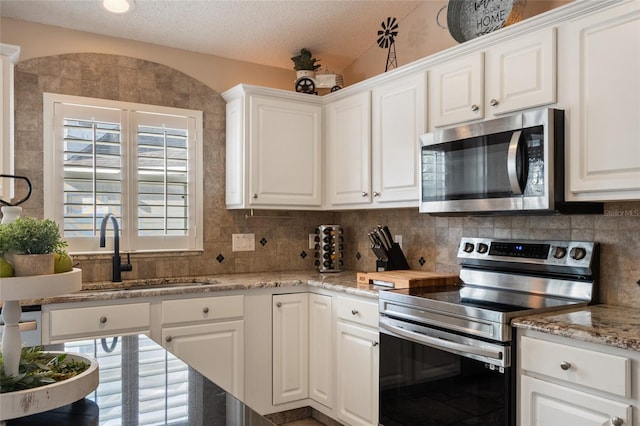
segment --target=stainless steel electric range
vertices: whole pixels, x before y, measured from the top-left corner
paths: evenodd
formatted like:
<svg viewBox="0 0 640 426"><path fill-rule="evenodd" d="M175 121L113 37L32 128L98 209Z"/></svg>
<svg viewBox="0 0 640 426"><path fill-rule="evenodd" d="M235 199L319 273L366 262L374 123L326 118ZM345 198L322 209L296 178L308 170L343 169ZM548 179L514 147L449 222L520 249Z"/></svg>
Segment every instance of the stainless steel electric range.
<svg viewBox="0 0 640 426"><path fill-rule="evenodd" d="M408 425L515 425L515 340L510 322L515 317L536 313L584 306L597 301L598 283L599 245L593 242L577 241L544 241L473 238L462 238L457 254L462 285L458 286L395 289L380 292L380 424L385 426Z"/></svg>

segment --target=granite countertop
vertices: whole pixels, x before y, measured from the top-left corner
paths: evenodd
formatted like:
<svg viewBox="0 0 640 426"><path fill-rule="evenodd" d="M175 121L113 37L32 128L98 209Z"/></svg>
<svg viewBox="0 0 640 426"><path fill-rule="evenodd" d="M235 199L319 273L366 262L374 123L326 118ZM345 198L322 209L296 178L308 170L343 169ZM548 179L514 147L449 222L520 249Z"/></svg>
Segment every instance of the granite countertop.
<svg viewBox="0 0 640 426"><path fill-rule="evenodd" d="M518 328L527 329L570 338L587 342L602 344L627 350L640 351L640 309L611 305L593 305L578 310L547 313L516 318L512 321L512 325Z"/></svg>
<svg viewBox="0 0 640 426"><path fill-rule="evenodd" d="M51 297L45 299L22 301L23 305L32 305L92 301L99 301L188 294L203 294L223 291L268 288L281 288L295 286L307 286L377 299L379 291L386 288L366 284L358 283L356 271L323 274L313 271L293 271L291 272L271 272L236 274L225 274L209 276L127 280L117 284L110 281L88 283L83 283L82 290L76 293ZM595 305L575 310L539 314L515 318L511 324L516 327L557 335L587 342L597 343L629 350L640 351L640 309L610 305Z"/></svg>
<svg viewBox="0 0 640 426"><path fill-rule="evenodd" d="M23 300L21 305L34 305L76 302L110 300L188 294L200 294L233 290L242 290L262 288L275 288L293 286L306 286L319 288L377 299L380 287L357 282L356 272L351 271L323 274L312 271L296 271L292 272L272 272L237 274L225 274L209 276L127 280L120 283L116 283L109 281L89 283L83 283L82 290L76 293L50 297L43 299Z"/></svg>

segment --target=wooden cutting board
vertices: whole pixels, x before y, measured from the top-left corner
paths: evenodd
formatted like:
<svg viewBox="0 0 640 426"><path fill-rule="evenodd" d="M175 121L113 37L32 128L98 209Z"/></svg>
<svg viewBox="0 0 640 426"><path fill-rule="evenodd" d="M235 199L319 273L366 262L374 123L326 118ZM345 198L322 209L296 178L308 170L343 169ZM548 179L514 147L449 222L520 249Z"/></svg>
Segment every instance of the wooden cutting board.
<svg viewBox="0 0 640 426"><path fill-rule="evenodd" d="M358 284L373 284L396 288L404 288L459 284L459 275L442 273L411 270L397 270L395 271L369 272L357 272L357 278Z"/></svg>

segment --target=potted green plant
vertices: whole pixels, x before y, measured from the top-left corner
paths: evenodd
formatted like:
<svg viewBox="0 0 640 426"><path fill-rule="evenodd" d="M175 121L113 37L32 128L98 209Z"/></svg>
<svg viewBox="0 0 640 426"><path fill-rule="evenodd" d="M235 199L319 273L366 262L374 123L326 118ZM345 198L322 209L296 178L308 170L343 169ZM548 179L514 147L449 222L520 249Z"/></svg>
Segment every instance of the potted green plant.
<svg viewBox="0 0 640 426"><path fill-rule="evenodd" d="M52 219L38 219L30 217L22 217L11 223L1 225L0 240L3 252L11 252L15 276L54 274L54 252L63 253L66 242L62 239L58 225Z"/></svg>
<svg viewBox="0 0 640 426"><path fill-rule="evenodd" d="M312 53L308 49L304 48L300 50L300 54L291 58L294 63L294 68L297 72L297 78L306 77L315 78L315 71L319 69L321 66L318 62L319 60L312 57Z"/></svg>
<svg viewBox="0 0 640 426"><path fill-rule="evenodd" d="M4 225L0 225L0 278L7 277L11 277L14 275L13 266L5 256L9 250L9 242L6 234Z"/></svg>

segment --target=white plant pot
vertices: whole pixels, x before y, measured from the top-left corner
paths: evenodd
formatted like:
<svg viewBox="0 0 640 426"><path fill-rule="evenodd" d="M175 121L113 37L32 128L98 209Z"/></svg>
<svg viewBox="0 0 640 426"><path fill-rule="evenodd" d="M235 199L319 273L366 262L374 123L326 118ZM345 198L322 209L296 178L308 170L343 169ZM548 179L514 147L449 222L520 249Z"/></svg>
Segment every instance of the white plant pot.
<svg viewBox="0 0 640 426"><path fill-rule="evenodd" d="M54 273L54 253L46 254L16 254L14 253L12 258L15 276L19 277L39 275L48 275Z"/></svg>
<svg viewBox="0 0 640 426"><path fill-rule="evenodd" d="M297 72L296 70L297 76L298 80L299 79L303 77L312 78L312 79L315 78L316 73L312 70L298 70Z"/></svg>

